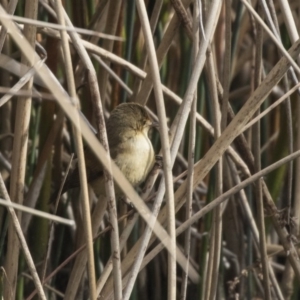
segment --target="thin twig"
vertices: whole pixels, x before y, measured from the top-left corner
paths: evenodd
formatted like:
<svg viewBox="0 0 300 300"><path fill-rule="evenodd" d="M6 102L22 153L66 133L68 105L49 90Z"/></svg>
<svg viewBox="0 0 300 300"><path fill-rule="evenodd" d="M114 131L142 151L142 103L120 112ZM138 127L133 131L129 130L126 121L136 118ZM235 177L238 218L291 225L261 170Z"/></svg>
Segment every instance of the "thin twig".
<svg viewBox="0 0 300 300"><path fill-rule="evenodd" d="M17 210L28 213L32 215L47 219L47 220L51 220L62 224L70 226L74 226L75 225L74 220L71 220L64 218L48 213L38 210L21 205L13 202L9 203L7 201L0 198L0 204L6 207L10 207Z"/></svg>
<svg viewBox="0 0 300 300"><path fill-rule="evenodd" d="M6 15L2 14L1 13L0 18L5 18L16 21L20 22L22 24L28 24L43 28L43 27L55 29L62 31L72 32L76 32L80 34L96 36L101 38L106 39L118 41L123 41L123 38L115 36L102 33L95 31L82 28L68 26L64 26L57 24L42 21L34 20L31 19L18 16Z"/></svg>

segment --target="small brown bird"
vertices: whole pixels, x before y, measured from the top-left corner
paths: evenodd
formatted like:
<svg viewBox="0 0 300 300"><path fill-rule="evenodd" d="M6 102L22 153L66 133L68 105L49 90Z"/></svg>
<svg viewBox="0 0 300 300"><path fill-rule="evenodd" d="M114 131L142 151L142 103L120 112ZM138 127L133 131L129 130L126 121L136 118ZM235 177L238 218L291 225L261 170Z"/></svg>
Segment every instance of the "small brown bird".
<svg viewBox="0 0 300 300"><path fill-rule="evenodd" d="M106 125L108 139L111 157L123 173L127 179L133 186L137 186L145 180L155 161L153 146L148 136L149 128L158 126L158 124L150 119L149 115L144 107L135 103L124 103L116 107L111 113ZM102 165L99 162L90 149L86 148L85 153L87 176L88 181L97 196L105 196L105 183ZM62 192L63 193L80 185L78 168L76 167L72 173L68 177ZM118 196L122 193L116 186L116 195Z"/></svg>

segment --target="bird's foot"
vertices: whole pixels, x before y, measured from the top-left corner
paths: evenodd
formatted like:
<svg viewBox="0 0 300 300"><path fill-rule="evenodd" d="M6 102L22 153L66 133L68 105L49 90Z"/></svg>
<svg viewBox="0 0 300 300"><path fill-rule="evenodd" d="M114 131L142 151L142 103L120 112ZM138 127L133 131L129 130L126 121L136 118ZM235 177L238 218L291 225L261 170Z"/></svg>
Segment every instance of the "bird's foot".
<svg viewBox="0 0 300 300"><path fill-rule="evenodd" d="M156 155L155 158L155 167L159 169L162 169L163 167L163 157L159 155Z"/></svg>
<svg viewBox="0 0 300 300"><path fill-rule="evenodd" d="M128 200L128 198L124 196L122 196L121 199L130 209L135 209L134 204Z"/></svg>

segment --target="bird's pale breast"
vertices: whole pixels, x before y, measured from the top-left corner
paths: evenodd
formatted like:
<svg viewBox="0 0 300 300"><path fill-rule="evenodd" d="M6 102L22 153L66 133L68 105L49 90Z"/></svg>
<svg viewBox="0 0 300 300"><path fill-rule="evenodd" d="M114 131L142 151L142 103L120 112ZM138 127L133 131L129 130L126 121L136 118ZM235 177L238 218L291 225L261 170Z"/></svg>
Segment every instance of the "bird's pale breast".
<svg viewBox="0 0 300 300"><path fill-rule="evenodd" d="M133 186L137 185L144 181L147 175L151 169L154 163L154 153L153 148L151 142L148 137L146 132L141 132L137 134L136 133L135 137L128 140L125 147L126 150L119 154L115 159L116 163L123 173Z"/></svg>
<svg viewBox="0 0 300 300"><path fill-rule="evenodd" d="M138 134L136 134L134 138L129 138L126 142L122 144L122 151L115 157L114 161L120 169L130 183L134 186L136 186L143 182L154 164L155 159L154 152L151 142L148 137L146 132L141 132ZM100 177L90 183L92 186L96 195L101 196L99 195L105 196L104 179L103 177ZM115 186L116 195L119 195L121 192L117 186Z"/></svg>

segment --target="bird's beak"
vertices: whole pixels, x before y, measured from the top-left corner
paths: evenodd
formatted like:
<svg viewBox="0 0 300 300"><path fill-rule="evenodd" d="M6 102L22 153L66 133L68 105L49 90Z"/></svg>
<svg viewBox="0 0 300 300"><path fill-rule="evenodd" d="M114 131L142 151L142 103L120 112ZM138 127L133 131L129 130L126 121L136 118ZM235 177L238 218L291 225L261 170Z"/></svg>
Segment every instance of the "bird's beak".
<svg viewBox="0 0 300 300"><path fill-rule="evenodd" d="M159 129L159 122L155 121L152 121L151 127L153 127Z"/></svg>

